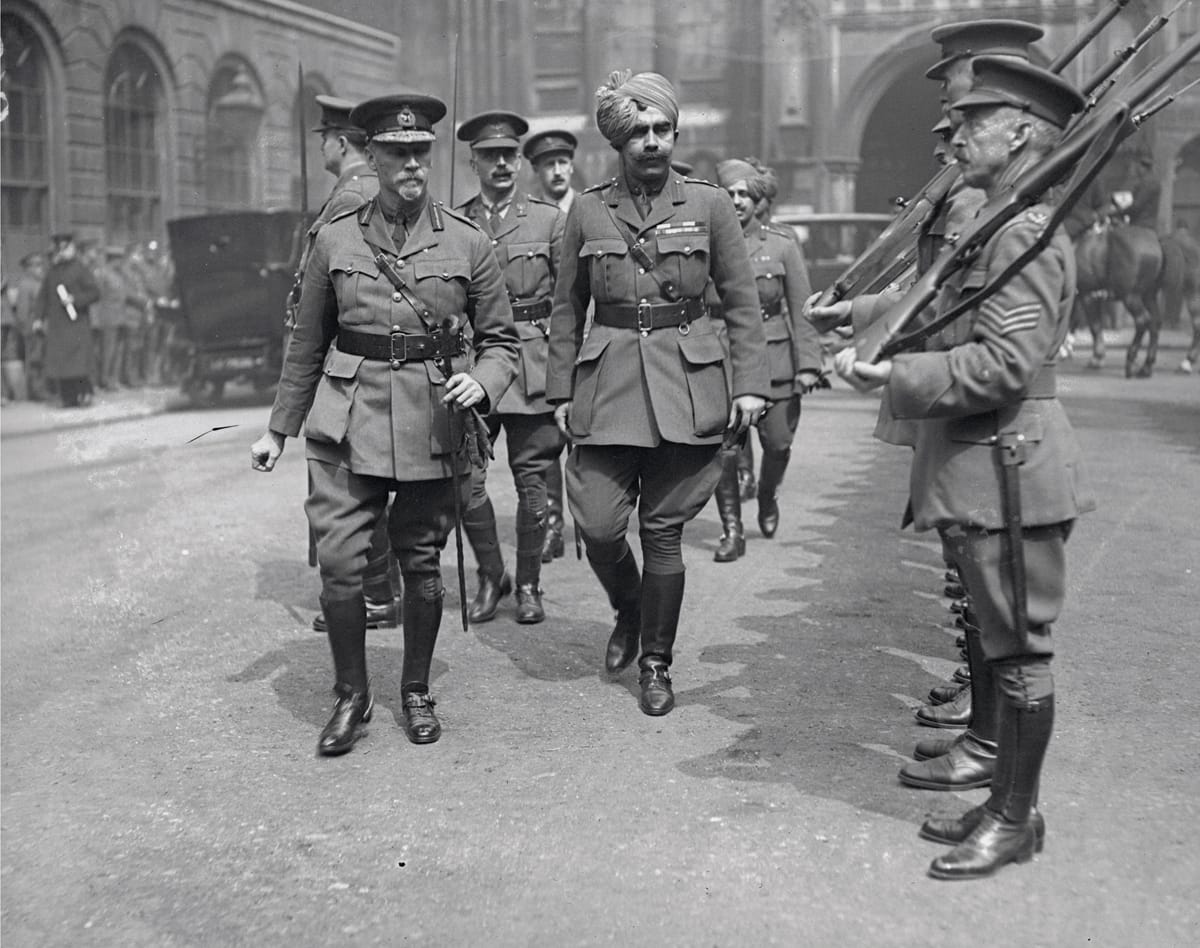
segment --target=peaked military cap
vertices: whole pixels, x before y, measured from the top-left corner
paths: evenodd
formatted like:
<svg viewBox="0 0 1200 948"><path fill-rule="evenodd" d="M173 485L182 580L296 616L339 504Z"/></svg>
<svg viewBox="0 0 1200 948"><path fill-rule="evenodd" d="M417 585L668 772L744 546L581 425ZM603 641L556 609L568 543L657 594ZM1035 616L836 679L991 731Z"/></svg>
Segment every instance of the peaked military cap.
<svg viewBox="0 0 1200 948"><path fill-rule="evenodd" d="M361 131L350 120L350 114L354 107L354 103L341 98L323 94L315 96L315 100L322 111L318 124L311 131L316 132L323 132L329 130L344 130Z"/></svg>
<svg viewBox="0 0 1200 948"><path fill-rule="evenodd" d="M1008 19L981 19L944 25L933 30L931 35L934 42L941 44L942 59L926 72L926 77L932 79L942 79L946 69L954 62L962 58L984 55L1004 55L1029 60L1028 46L1044 36L1044 30L1040 27L1023 21Z"/></svg>
<svg viewBox="0 0 1200 948"><path fill-rule="evenodd" d="M457 131L457 138L462 141L469 142L473 148L514 148L518 146L520 137L528 131L528 123L520 116L514 113L502 111L489 111L477 115L465 121Z"/></svg>
<svg viewBox="0 0 1200 948"><path fill-rule="evenodd" d="M993 106L1011 106L1042 118L1061 128L1065 127L1071 116L1082 110L1085 100L1081 93L1058 75L1023 61L1006 57L983 56L972 59L974 83L971 91L954 103L954 108L960 110Z"/></svg>
<svg viewBox="0 0 1200 948"><path fill-rule="evenodd" d="M357 104L350 114L350 123L364 130L369 141L388 143L408 143L431 142L437 139L432 127L446 115L447 107L443 101L433 96L405 93L376 97Z"/></svg>
<svg viewBox="0 0 1200 948"><path fill-rule="evenodd" d="M939 137L948 138L953 129L953 125L948 117L943 115L937 123L931 128L931 132Z"/></svg>
<svg viewBox="0 0 1200 948"><path fill-rule="evenodd" d="M563 130L547 130L538 133L527 139L522 150L524 155L530 162L535 163L543 157L553 154L565 154L573 158L578 144L576 137L570 132Z"/></svg>

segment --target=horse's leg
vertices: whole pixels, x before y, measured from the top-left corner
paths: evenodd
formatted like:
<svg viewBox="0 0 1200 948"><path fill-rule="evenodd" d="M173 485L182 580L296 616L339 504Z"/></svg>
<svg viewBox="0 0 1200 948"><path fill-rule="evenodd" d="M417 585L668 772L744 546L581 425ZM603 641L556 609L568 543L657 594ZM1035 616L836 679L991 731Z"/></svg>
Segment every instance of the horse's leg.
<svg viewBox="0 0 1200 948"><path fill-rule="evenodd" d="M1200 290L1189 296L1187 306L1192 326L1192 342L1178 370L1189 374L1193 371L1200 360Z"/></svg>
<svg viewBox="0 0 1200 948"><path fill-rule="evenodd" d="M1156 361L1162 317L1162 312L1158 305L1157 294L1153 288L1147 296L1142 297L1141 301L1148 318L1148 331L1149 335L1145 361L1137 373L1139 378L1148 378L1152 377L1154 365Z"/></svg>
<svg viewBox="0 0 1200 948"><path fill-rule="evenodd" d="M1137 361L1142 339L1149 327L1149 318L1142 300L1132 294L1125 302L1134 321L1134 333L1127 351L1125 361L1125 378L1132 378L1135 373L1134 367Z"/></svg>
<svg viewBox="0 0 1200 948"><path fill-rule="evenodd" d="M1103 322L1102 303L1096 298L1090 294L1083 294L1078 299L1083 311L1084 317L1092 337L1092 355L1087 365L1088 369L1098 369L1102 368L1106 353L1103 331Z"/></svg>

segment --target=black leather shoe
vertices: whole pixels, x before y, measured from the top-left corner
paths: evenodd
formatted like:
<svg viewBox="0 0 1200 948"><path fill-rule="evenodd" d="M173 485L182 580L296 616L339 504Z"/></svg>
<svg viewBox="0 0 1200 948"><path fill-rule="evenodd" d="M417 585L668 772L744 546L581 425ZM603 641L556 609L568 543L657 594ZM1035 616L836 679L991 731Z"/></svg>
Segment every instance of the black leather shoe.
<svg viewBox="0 0 1200 948"><path fill-rule="evenodd" d="M932 861L928 874L934 878L948 880L972 879L988 877L1007 864L1028 862L1033 858L1036 848L1036 836L1032 819L1019 823L1009 823L985 807L977 825L965 839L949 852Z"/></svg>
<svg viewBox="0 0 1200 948"><path fill-rule="evenodd" d="M510 576L507 572L498 577L480 573L479 578L479 589L469 609L468 618L471 623L482 623L494 619L497 611L500 599L512 592L513 584Z"/></svg>
<svg viewBox="0 0 1200 948"><path fill-rule="evenodd" d="M926 726L938 728L964 728L970 725L972 704L970 688L964 688L952 701L939 705L924 705L915 712L918 722Z"/></svg>
<svg viewBox="0 0 1200 948"><path fill-rule="evenodd" d="M359 725L367 723L372 719L373 699L369 691L356 692L348 685L340 683L333 688L337 698L332 715L320 735L318 745L318 754L325 756L334 756L346 753L353 747L359 735Z"/></svg>
<svg viewBox="0 0 1200 948"><path fill-rule="evenodd" d="M959 598L952 601L949 606L950 611L958 615L964 615L969 607L969 601L965 598Z"/></svg>
<svg viewBox="0 0 1200 948"><path fill-rule="evenodd" d="M957 600L962 599L965 595L965 589L959 582L953 582L945 584L943 592L944 596L948 598Z"/></svg>
<svg viewBox="0 0 1200 948"><path fill-rule="evenodd" d="M411 692L403 696L403 726L407 737L413 744L426 744L435 742L441 737L441 726L433 710L437 702L426 692Z"/></svg>
<svg viewBox="0 0 1200 948"><path fill-rule="evenodd" d="M899 772L899 779L903 784L923 789L948 791L980 788L991 784L996 765L996 753L994 744L972 738L953 743L946 754L907 764Z"/></svg>
<svg viewBox="0 0 1200 948"><path fill-rule="evenodd" d="M953 701L963 689L970 686L967 684L955 681L936 686L929 692L928 699L928 703L935 706L947 703Z"/></svg>
<svg viewBox="0 0 1200 948"><path fill-rule="evenodd" d="M643 713L652 716L660 716L669 713L673 708L675 702L668 665L659 659L652 658L643 660L639 682L641 689L639 704Z"/></svg>
<svg viewBox="0 0 1200 948"><path fill-rule="evenodd" d="M389 628L396 627L400 620L400 613L395 599L375 600L369 597L365 597L366 607L366 625L367 629ZM312 623L313 630L319 632L327 632L327 626L323 612L318 612Z"/></svg>
<svg viewBox="0 0 1200 948"><path fill-rule="evenodd" d="M969 684L971 677L970 669L969 665L964 664L957 667L952 675L952 680L965 684Z"/></svg>
<svg viewBox="0 0 1200 948"><path fill-rule="evenodd" d="M985 807L980 805L965 812L960 818L929 818L922 824L919 834L921 838L935 842L953 846L962 843L974 830L982 818ZM1033 808L1030 815L1035 837L1035 852L1040 853L1044 850L1045 822L1041 812Z"/></svg>
<svg viewBox="0 0 1200 948"><path fill-rule="evenodd" d="M561 525L557 530L548 526L541 556L542 563L551 563L554 559L563 557L565 548Z"/></svg>
<svg viewBox="0 0 1200 948"><path fill-rule="evenodd" d="M914 747L912 757L918 761L929 760L949 753L952 748L963 741L966 737L968 732L964 731L955 738L946 740L942 738L918 741Z"/></svg>
<svg viewBox="0 0 1200 948"><path fill-rule="evenodd" d="M534 624L542 622L545 618L545 613L542 602L540 589L536 583L522 584L516 586L516 599L517 605L516 622L523 624Z"/></svg>
<svg viewBox="0 0 1200 948"><path fill-rule="evenodd" d="M743 531L739 530L727 530L723 533L713 557L715 562L730 562L735 561L745 554L745 541Z"/></svg>
<svg viewBox="0 0 1200 948"><path fill-rule="evenodd" d="M758 502L758 512L757 519L763 536L767 538L773 538L777 530L779 522L779 506L776 498L772 497L768 499L760 496Z"/></svg>

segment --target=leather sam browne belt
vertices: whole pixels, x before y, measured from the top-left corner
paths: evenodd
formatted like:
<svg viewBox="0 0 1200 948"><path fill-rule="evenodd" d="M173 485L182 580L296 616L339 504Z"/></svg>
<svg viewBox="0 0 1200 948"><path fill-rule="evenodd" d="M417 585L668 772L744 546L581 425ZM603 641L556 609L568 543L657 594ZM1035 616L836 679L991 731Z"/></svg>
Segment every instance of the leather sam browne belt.
<svg viewBox="0 0 1200 948"><path fill-rule="evenodd" d="M391 362L394 368L405 362L427 360L461 355L464 350L460 333L445 335L397 333L384 334L366 333L340 328L337 337L337 346L340 351L369 359Z"/></svg>
<svg viewBox="0 0 1200 948"><path fill-rule="evenodd" d="M708 313L708 308L702 299L687 299L677 302L657 303L619 304L606 303L597 304L594 319L595 323L615 328L636 329L644 335L655 329L670 327L685 327L692 321Z"/></svg>
<svg viewBox="0 0 1200 948"><path fill-rule="evenodd" d="M548 319L551 315L552 305L551 300L547 298L534 300L512 301L511 305L514 321L522 322Z"/></svg>

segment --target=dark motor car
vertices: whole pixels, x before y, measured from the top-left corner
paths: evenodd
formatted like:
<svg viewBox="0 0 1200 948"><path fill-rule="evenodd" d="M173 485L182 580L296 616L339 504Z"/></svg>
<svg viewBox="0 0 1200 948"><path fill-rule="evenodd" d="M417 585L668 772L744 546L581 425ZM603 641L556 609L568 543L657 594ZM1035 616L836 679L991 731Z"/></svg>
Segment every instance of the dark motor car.
<svg viewBox="0 0 1200 948"><path fill-rule="evenodd" d="M777 209L772 219L779 225L788 225L795 230L802 244L812 286L815 291L824 291L865 250L892 220L892 215L877 213L818 213L783 206Z"/></svg>
<svg viewBox="0 0 1200 948"><path fill-rule="evenodd" d="M301 213L292 211L248 211L213 214L172 220L168 225L181 307L180 318L189 349L189 364L183 380L183 391L195 400L218 400L227 381L244 381L264 389L278 380L282 360L285 308L306 223Z"/></svg>

